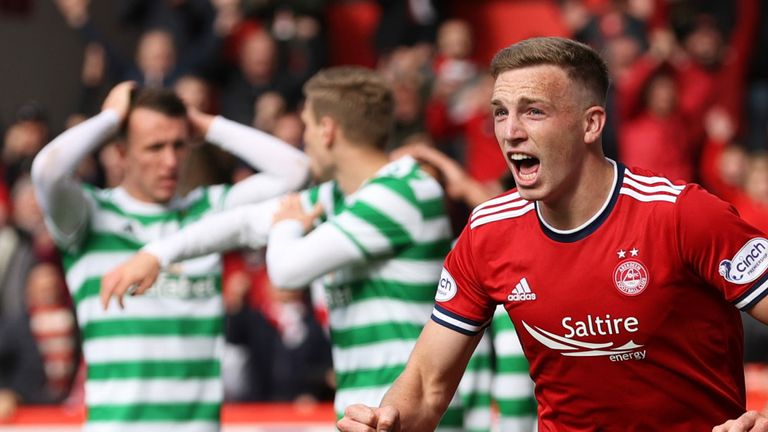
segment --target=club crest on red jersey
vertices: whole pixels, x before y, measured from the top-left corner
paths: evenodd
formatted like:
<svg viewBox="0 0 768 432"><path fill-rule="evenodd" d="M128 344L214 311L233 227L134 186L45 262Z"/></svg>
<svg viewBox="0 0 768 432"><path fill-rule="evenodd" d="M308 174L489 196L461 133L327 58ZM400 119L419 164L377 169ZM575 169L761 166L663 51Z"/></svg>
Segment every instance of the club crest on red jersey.
<svg viewBox="0 0 768 432"><path fill-rule="evenodd" d="M616 267L613 273L613 279L615 287L623 294L629 296L636 296L643 292L648 285L649 279L649 274L647 269L643 263L635 259L627 259L619 263Z"/></svg>

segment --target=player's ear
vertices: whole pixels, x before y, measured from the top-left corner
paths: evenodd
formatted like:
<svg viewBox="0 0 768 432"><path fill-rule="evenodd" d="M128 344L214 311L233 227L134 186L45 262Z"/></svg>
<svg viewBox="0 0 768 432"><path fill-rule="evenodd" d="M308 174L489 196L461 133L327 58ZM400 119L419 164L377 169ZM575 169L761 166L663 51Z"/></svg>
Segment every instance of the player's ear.
<svg viewBox="0 0 768 432"><path fill-rule="evenodd" d="M606 113L604 108L598 105L594 105L586 109L584 116L584 143L591 144L599 140L606 122Z"/></svg>
<svg viewBox="0 0 768 432"><path fill-rule="evenodd" d="M336 135L339 131L338 124L334 119L329 116L322 116L319 122L320 136L324 145L329 148L332 146L336 138Z"/></svg>

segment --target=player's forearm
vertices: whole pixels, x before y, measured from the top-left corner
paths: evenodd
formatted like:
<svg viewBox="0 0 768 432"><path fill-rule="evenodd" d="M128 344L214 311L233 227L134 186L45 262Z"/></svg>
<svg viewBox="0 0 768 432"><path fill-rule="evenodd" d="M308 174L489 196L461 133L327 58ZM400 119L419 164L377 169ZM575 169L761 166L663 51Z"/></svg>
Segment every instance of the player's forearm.
<svg viewBox="0 0 768 432"><path fill-rule="evenodd" d="M118 130L119 118L117 113L111 110L107 110L62 133L42 149L35 158L32 167L32 178L36 186L44 192L49 192L64 178L72 175L82 159L96 149Z"/></svg>
<svg viewBox="0 0 768 432"><path fill-rule="evenodd" d="M235 155L263 173L274 175L285 181L291 190L299 189L307 180L309 171L309 162L304 153L281 140L275 137L255 129L218 116L214 120L207 133L206 139L210 142Z"/></svg>
<svg viewBox="0 0 768 432"><path fill-rule="evenodd" d="M328 223L322 224L305 236L303 227L298 220L285 220L274 225L269 232L267 252L267 268L270 279L277 287L287 289L305 288L312 281L339 268L364 259L361 250L336 228Z"/></svg>
<svg viewBox="0 0 768 432"><path fill-rule="evenodd" d="M434 391L426 391L427 384L422 376L407 369L395 382L382 400L380 406L393 406L399 410L401 429L407 431L422 431L435 430L443 414L447 408L453 393L449 393L447 399L445 394L440 394Z"/></svg>
<svg viewBox="0 0 768 432"><path fill-rule="evenodd" d="M119 116L113 110L106 110L100 114L62 133L39 152L32 164L31 175L38 201L52 227L52 232L61 246L68 245L75 241L87 218L88 210L82 190L73 173L82 159L93 151L115 133L119 125Z"/></svg>
<svg viewBox="0 0 768 432"><path fill-rule="evenodd" d="M268 202L240 207L212 214L183 228L175 233L146 245L142 250L151 254L158 258L161 266L165 267L174 262L243 247L259 248L265 245L271 221L271 215L277 204L275 200Z"/></svg>

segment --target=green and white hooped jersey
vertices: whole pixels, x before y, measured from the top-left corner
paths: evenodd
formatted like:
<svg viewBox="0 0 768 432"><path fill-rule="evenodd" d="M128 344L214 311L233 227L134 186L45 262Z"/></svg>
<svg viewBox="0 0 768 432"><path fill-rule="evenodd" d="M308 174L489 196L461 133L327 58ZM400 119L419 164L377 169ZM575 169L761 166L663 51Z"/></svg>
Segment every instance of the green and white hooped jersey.
<svg viewBox="0 0 768 432"><path fill-rule="evenodd" d="M128 258L145 244L177 231L183 226L222 206L229 186L212 186L197 189L165 206L138 202L121 189L100 190L86 187L85 192L89 206L89 227L76 246L63 251L66 279L73 298L82 335L84 356L87 367L86 400L88 411L85 432L118 431L122 432L219 431L220 409L223 393L220 377L220 354L223 344L223 310L220 285L221 264L219 254L213 254L173 265L144 296L126 297L122 310L114 299L106 312L101 306L99 292L101 276Z"/></svg>
<svg viewBox="0 0 768 432"><path fill-rule="evenodd" d="M499 432L530 432L536 430L537 410L537 405L534 394L534 384L529 374L529 365L524 353L513 324L507 312L502 305L497 305L491 324L491 331L495 356L495 367L493 381L492 396L498 408L499 416Z"/></svg>
<svg viewBox="0 0 768 432"><path fill-rule="evenodd" d="M333 225L356 245L364 258L360 262L321 277L326 292L337 387L335 406L337 416L342 416L345 407L356 402L377 407L384 394L403 370L417 338L430 317L443 260L451 245L451 229L444 207L442 189L436 181L421 170L412 158L402 158L387 165L352 195L345 197L335 182L331 181L302 192L303 205L310 209L320 202L326 212L323 220ZM457 396L444 416L440 430L463 430L464 412L461 398Z"/></svg>

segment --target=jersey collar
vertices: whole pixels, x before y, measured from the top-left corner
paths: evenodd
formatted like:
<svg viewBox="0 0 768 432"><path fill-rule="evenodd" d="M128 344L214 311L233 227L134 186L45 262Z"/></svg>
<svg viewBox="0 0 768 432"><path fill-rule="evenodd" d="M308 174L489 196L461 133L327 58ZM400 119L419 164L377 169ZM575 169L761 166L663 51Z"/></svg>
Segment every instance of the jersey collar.
<svg viewBox="0 0 768 432"><path fill-rule="evenodd" d="M610 159L606 159L613 165L614 177L614 184L613 189L599 211L591 218L579 227L568 230L562 230L554 228L545 221L542 216L537 202L534 203L539 224L543 232L551 239L558 242L569 243L577 241L585 238L598 229L605 221L613 209L618 199L623 181L625 167L622 163L617 163Z"/></svg>

